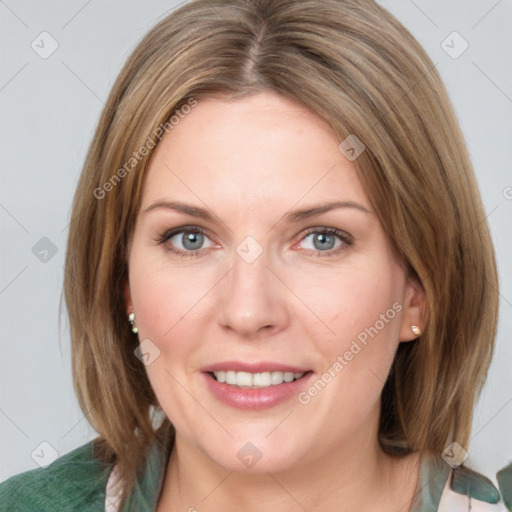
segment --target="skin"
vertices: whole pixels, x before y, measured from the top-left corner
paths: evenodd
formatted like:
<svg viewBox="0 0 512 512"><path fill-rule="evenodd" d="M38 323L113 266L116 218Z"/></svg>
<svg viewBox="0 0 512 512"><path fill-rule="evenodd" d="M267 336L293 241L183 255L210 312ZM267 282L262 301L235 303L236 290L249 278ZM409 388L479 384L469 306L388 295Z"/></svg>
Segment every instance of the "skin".
<svg viewBox="0 0 512 512"><path fill-rule="evenodd" d="M129 280L125 289L127 313L135 312L140 341L150 339L161 353L146 369L161 407L177 429L176 443L169 461L157 511L189 510L193 506L199 511L398 510L411 501L418 477L418 453L401 459L391 458L380 449L377 439L381 392L399 343L414 340L410 325L423 326L424 290L407 277L403 267L394 257L353 165L338 149L339 141L325 121L302 106L273 93L265 92L230 101L219 98L204 99L157 145L150 162L129 254ZM200 369L208 364L227 360L272 361L310 368L318 379L350 347L353 340L397 302L402 308L306 406L295 398L273 407L256 411L239 410L222 403L209 392ZM169 252L169 247L186 252L181 233L161 245L155 241L163 232L184 226L202 226L207 235L197 255L184 257ZM284 221L283 216L293 210L332 201L349 201L362 206L340 208L297 222ZM334 253L326 256L307 228L336 228L351 235L352 246L335 237ZM157 201L178 201L210 210L214 218L207 220L164 208L146 209ZM235 250L247 236L253 236L264 252L249 264ZM251 468L244 467L236 453L249 441L263 454Z"/></svg>

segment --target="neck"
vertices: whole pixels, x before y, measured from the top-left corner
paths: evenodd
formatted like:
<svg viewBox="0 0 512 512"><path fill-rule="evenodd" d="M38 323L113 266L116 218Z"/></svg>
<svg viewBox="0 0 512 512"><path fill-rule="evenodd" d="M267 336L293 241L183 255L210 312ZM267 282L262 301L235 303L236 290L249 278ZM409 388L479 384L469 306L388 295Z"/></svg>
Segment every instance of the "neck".
<svg viewBox="0 0 512 512"><path fill-rule="evenodd" d="M241 473L227 470L218 465L202 452L178 434L170 457L158 506L158 512L171 512L187 510L222 510L226 512L245 510L249 512L265 510L272 510L276 512L294 510L305 510L346 512L356 510L364 510L368 512L390 510L408 510L417 484L420 457L416 453L400 459L386 455L379 446L376 436L358 433L355 438L320 457L310 459L280 472Z"/></svg>

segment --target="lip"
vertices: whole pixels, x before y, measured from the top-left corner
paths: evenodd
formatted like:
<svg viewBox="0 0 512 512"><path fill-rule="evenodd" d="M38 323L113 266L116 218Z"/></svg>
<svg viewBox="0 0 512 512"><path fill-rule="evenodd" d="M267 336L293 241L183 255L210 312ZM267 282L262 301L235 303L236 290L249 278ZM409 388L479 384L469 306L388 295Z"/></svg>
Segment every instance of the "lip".
<svg viewBox="0 0 512 512"><path fill-rule="evenodd" d="M233 408L244 410L259 410L271 408L295 398L307 385L314 374L311 370L275 363L244 363L231 361L208 366L202 369L202 373L207 388L218 401ZM252 373L256 373L268 371L286 371L296 373L305 373L301 378L292 382L270 386L266 388L242 388L217 381L211 376L211 372L220 370L233 371L246 371Z"/></svg>
<svg viewBox="0 0 512 512"><path fill-rule="evenodd" d="M260 362L255 362L225 361L223 362L215 363L201 368L201 372L210 372L226 370L227 371L234 371L254 373L258 373L276 371L298 373L304 373L312 370L311 368L307 368L266 361Z"/></svg>

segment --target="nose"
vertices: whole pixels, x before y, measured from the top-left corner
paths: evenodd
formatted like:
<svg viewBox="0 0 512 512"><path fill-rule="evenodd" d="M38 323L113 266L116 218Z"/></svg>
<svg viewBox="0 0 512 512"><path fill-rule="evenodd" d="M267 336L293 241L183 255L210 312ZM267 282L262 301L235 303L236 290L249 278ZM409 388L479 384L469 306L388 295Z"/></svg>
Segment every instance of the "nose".
<svg viewBox="0 0 512 512"><path fill-rule="evenodd" d="M231 330L243 339L254 339L261 336L274 334L286 328L289 322L289 313L285 286L276 276L275 270L269 268L270 261L264 251L255 261L247 262L235 252L233 256L233 265L230 271L223 280L220 292L220 306L218 316L219 323L224 330Z"/></svg>

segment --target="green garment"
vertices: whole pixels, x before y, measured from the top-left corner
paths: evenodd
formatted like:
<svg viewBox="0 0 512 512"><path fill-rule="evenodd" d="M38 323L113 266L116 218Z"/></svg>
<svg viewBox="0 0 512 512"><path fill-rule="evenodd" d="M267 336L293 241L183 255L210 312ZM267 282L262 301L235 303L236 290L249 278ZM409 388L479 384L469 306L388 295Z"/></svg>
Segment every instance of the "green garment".
<svg viewBox="0 0 512 512"><path fill-rule="evenodd" d="M105 488L112 467L97 460L93 455L92 441L55 460L49 467L28 471L12 477L0 485L0 512L65 512L69 511L100 512L105 510ZM452 472L450 467L440 458L424 456L421 460L420 471L416 495L411 512L433 512L437 511L445 483L450 477L452 490L472 497L488 503L496 503L501 498L498 490L486 477L466 468ZM134 490L123 507L122 512L149 512L155 510L162 485L170 450L155 442L151 448L144 468L140 473ZM505 504L510 505L510 479L512 464L499 472L499 483Z"/></svg>
<svg viewBox="0 0 512 512"><path fill-rule="evenodd" d="M112 466L101 462L94 458L92 441L59 458L47 467L32 470L14 476L0 484L0 512L66 512L70 511L91 512L105 512L106 486ZM124 505L122 512L148 512L155 511L165 472L169 452L156 441L150 450L145 467L139 476L134 489Z"/></svg>

